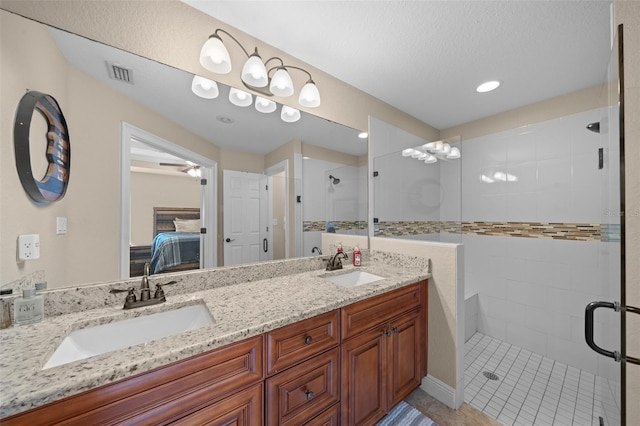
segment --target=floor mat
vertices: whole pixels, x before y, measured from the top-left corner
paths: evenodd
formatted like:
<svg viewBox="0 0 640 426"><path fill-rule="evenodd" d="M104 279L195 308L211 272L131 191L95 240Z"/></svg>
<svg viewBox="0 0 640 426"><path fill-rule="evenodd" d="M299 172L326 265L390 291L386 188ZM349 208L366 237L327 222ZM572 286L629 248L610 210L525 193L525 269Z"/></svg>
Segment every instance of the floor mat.
<svg viewBox="0 0 640 426"><path fill-rule="evenodd" d="M403 401L402 401L391 411L390 411L386 417L379 422L376 426L438 426L438 425L415 408Z"/></svg>

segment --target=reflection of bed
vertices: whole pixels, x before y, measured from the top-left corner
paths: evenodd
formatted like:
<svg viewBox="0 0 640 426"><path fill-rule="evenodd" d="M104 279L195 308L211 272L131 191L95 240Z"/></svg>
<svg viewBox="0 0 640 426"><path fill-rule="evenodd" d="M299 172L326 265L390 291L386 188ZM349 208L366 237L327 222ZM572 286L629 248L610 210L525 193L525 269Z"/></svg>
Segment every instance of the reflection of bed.
<svg viewBox="0 0 640 426"><path fill-rule="evenodd" d="M164 272L172 272L199 268L200 232L176 232L174 220L179 219L200 221L200 212L198 208L176 208L154 207L154 239L151 246L151 253L150 272L154 274Z"/></svg>

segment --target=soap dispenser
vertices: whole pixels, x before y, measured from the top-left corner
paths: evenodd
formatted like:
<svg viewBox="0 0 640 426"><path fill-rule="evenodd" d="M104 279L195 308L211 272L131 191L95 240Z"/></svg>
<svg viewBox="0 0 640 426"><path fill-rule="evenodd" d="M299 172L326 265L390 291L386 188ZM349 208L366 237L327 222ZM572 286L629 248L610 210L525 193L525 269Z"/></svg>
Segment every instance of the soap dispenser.
<svg viewBox="0 0 640 426"><path fill-rule="evenodd" d="M23 296L14 300L14 325L21 325L34 323L42 320L44 316L44 300L42 295L38 295L35 288L23 289Z"/></svg>
<svg viewBox="0 0 640 426"><path fill-rule="evenodd" d="M352 258L353 260L353 265L356 266L361 266L361 257L362 255L360 249L359 250L359 245L355 245Z"/></svg>

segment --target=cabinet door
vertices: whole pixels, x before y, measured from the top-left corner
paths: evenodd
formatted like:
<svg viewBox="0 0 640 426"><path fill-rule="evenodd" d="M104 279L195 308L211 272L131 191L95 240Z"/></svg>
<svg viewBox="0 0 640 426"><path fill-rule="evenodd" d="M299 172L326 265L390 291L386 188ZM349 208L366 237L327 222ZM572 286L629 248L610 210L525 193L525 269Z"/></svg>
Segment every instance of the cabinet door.
<svg viewBox="0 0 640 426"><path fill-rule="evenodd" d="M420 356L422 335L422 328L420 322L421 315L419 310L404 315L390 322L391 337L389 351L389 403L388 407L393 407L420 385L421 379L421 358Z"/></svg>
<svg viewBox="0 0 640 426"><path fill-rule="evenodd" d="M237 425L238 426L259 426L263 425L263 385L260 383L230 396L195 412L172 423L172 425L197 425L202 426L206 425L217 426Z"/></svg>
<svg viewBox="0 0 640 426"><path fill-rule="evenodd" d="M341 417L342 426L361 425L372 425L385 415L387 407L387 387L385 375L387 368L387 347L389 338L386 333L386 324L376 329L370 330L343 343L341 347L342 372Z"/></svg>

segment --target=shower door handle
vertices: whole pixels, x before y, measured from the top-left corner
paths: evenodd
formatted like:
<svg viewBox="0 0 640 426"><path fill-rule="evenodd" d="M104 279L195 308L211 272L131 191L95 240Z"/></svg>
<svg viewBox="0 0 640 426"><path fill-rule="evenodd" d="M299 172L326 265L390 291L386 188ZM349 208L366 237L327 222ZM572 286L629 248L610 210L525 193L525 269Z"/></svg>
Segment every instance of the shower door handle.
<svg viewBox="0 0 640 426"><path fill-rule="evenodd" d="M600 347L595 343L593 334L594 332L594 313L597 308L607 308L612 309L617 312L621 309L619 303L603 302L592 302L587 305L585 309L585 339L587 344L596 352L602 355L613 358L618 363L621 359L621 354L617 351L609 351Z"/></svg>
<svg viewBox="0 0 640 426"><path fill-rule="evenodd" d="M623 356L617 351L608 351L598 346L594 341L593 333L594 311L599 308L607 308L612 309L616 312L622 311L640 314L640 308L631 306L621 307L619 303L615 302L590 302L585 309L585 339L587 343L593 350L602 355L613 358L616 362L620 362L624 358L625 361L633 364L640 365L640 358L637 358L629 356Z"/></svg>
<svg viewBox="0 0 640 426"><path fill-rule="evenodd" d="M263 240L263 250L265 253L268 252L268 241L265 237Z"/></svg>

